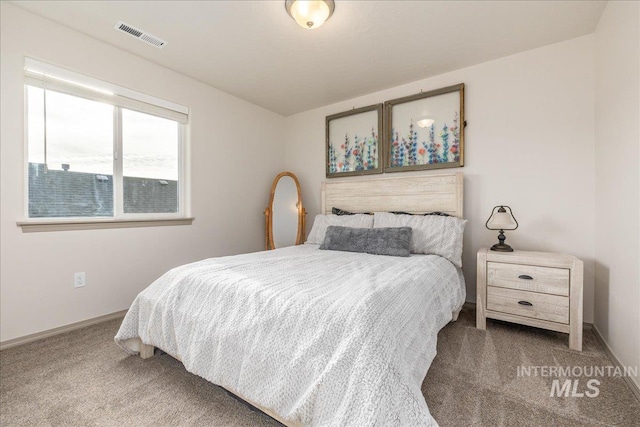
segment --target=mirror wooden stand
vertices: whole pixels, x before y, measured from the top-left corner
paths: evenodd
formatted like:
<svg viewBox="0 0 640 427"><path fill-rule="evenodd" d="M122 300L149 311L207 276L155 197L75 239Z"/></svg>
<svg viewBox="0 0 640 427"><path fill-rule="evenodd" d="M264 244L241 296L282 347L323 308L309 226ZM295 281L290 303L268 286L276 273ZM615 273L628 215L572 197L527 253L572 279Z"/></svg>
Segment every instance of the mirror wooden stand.
<svg viewBox="0 0 640 427"><path fill-rule="evenodd" d="M271 189L269 205L264 211L265 217L265 249L269 250L277 248L302 244L305 238L305 220L306 212L302 203L301 191L298 179L292 172L282 172L275 177Z"/></svg>

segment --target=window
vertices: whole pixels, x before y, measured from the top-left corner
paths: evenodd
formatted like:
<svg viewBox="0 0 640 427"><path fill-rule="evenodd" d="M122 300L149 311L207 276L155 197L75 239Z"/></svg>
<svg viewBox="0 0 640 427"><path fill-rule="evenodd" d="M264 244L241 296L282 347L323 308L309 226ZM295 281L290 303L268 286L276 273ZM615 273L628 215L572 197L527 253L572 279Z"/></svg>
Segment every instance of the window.
<svg viewBox="0 0 640 427"><path fill-rule="evenodd" d="M154 213L177 212L178 208L178 190L179 156L179 127L176 122L146 114L122 109L122 154L124 185L124 198L123 203L124 213Z"/></svg>
<svg viewBox="0 0 640 427"><path fill-rule="evenodd" d="M29 219L107 219L120 220L176 218L185 217L185 173L184 166L185 149L184 134L188 117L186 108L27 58L26 65L26 127L28 183L27 214Z"/></svg>

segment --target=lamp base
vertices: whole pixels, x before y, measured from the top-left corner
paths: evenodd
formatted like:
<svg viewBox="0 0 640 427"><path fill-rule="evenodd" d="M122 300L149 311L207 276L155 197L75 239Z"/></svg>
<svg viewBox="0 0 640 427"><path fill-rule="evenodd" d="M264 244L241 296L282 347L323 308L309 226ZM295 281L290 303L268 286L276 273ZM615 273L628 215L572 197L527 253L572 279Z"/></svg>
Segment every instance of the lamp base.
<svg viewBox="0 0 640 427"><path fill-rule="evenodd" d="M504 252L513 252L514 250L512 247L507 244L503 243L496 243L498 244L494 244L490 249L490 250Z"/></svg>
<svg viewBox="0 0 640 427"><path fill-rule="evenodd" d="M503 252L512 252L514 251L512 247L505 243L506 237L503 230L500 230L499 233L498 237L499 243L494 244L490 249L490 250Z"/></svg>

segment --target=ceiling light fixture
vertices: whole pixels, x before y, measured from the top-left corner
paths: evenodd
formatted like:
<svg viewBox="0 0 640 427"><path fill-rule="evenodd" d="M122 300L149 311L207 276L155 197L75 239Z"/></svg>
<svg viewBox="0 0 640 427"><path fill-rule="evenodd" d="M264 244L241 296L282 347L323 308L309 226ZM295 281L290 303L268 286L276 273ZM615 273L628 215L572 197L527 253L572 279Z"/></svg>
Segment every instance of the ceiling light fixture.
<svg viewBox="0 0 640 427"><path fill-rule="evenodd" d="M302 27L308 29L314 29L319 27L333 14L335 7L334 0L285 0L285 7L288 14Z"/></svg>

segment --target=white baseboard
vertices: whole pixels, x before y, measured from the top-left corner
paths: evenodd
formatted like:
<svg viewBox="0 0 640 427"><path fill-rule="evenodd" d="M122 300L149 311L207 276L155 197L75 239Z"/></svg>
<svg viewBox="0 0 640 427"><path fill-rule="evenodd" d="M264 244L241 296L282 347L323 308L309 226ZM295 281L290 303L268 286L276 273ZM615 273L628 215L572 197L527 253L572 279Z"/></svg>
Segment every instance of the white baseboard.
<svg viewBox="0 0 640 427"><path fill-rule="evenodd" d="M40 332L17 338L0 342L0 351L13 347L64 333L85 327L100 323L119 318L124 316L128 310L124 310L97 317L74 323Z"/></svg>
<svg viewBox="0 0 640 427"><path fill-rule="evenodd" d="M599 331L595 325L593 325L592 330L597 339L603 347L608 357L619 367L624 371L624 366L617 357L604 339ZM633 377L627 376L623 376L623 378L631 390L638 401L640 402L640 385L636 383Z"/></svg>

